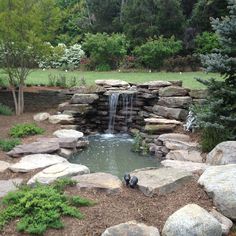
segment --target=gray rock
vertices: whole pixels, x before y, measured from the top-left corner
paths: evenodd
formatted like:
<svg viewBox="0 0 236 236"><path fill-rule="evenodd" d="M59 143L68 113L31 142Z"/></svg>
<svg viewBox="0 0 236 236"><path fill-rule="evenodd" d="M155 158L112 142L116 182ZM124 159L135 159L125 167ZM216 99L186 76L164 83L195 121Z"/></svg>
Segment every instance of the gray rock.
<svg viewBox="0 0 236 236"><path fill-rule="evenodd" d="M233 226L233 222L229 219L217 211L213 209L213 210L210 211L210 214L217 219L221 226L222 230L222 235L227 236L229 234L230 230Z"/></svg>
<svg viewBox="0 0 236 236"><path fill-rule="evenodd" d="M20 178L16 179L2 180L0 180L0 197L4 197L7 193L11 191L15 191L17 189L17 185L20 185L23 181L23 179L19 179Z"/></svg>
<svg viewBox="0 0 236 236"><path fill-rule="evenodd" d="M173 84L172 83L167 81L161 81L155 80L157 81L150 81L139 84L138 83L138 87L146 87L150 89L157 89L163 87L169 86Z"/></svg>
<svg viewBox="0 0 236 236"><path fill-rule="evenodd" d="M4 161L0 161L0 172L4 172L6 170L10 167L10 163Z"/></svg>
<svg viewBox="0 0 236 236"><path fill-rule="evenodd" d="M99 98L100 97L96 94L74 94L70 102L73 104L91 104L98 100Z"/></svg>
<svg viewBox="0 0 236 236"><path fill-rule="evenodd" d="M129 86L129 83L125 82L127 81L117 80L97 80L95 81L96 85L103 86L117 87L124 86Z"/></svg>
<svg viewBox="0 0 236 236"><path fill-rule="evenodd" d="M148 118L144 119L145 122L151 124L174 124L178 125L183 123L182 122L175 120L160 118Z"/></svg>
<svg viewBox="0 0 236 236"><path fill-rule="evenodd" d="M171 133L167 134L163 134L158 137L158 141L159 140L163 142L168 140L168 141L172 140L170 141L174 140L186 142L190 142L191 138L190 140L190 136L184 134L176 133Z"/></svg>
<svg viewBox="0 0 236 236"><path fill-rule="evenodd" d="M186 120L187 114L188 116L188 111L186 109L176 108L169 108L164 106L154 105L153 110L154 113L160 116L162 116L166 118L173 119L182 120Z"/></svg>
<svg viewBox="0 0 236 236"><path fill-rule="evenodd" d="M162 231L162 235L165 236L220 236L222 235L222 231L220 223L211 215L204 209L199 206L195 204L189 204L180 209L171 215L167 220Z"/></svg>
<svg viewBox="0 0 236 236"><path fill-rule="evenodd" d="M150 197L156 194L164 194L172 192L176 190L182 186L184 184L193 178L192 174L191 173L182 171L177 169L169 168L142 168L144 169L139 169L132 172L131 175L135 175L138 179L138 186L139 188L145 195Z"/></svg>
<svg viewBox="0 0 236 236"><path fill-rule="evenodd" d="M73 124L74 122L74 118L70 115L61 114L59 115L53 115L49 117L49 122L53 124L60 124L64 125Z"/></svg>
<svg viewBox="0 0 236 236"><path fill-rule="evenodd" d="M150 226L148 226L142 223L138 223L135 221L132 221L128 222L113 226L107 229L106 230L101 236L160 236L159 231L157 228Z"/></svg>
<svg viewBox="0 0 236 236"><path fill-rule="evenodd" d="M82 190L85 189L90 189L99 191L103 191L110 194L111 193L116 193L121 191L122 187L122 183L120 179L118 177L108 173L103 173L99 172L101 173L95 173L83 175L79 175L72 178L74 180L78 181L77 187Z"/></svg>
<svg viewBox="0 0 236 236"><path fill-rule="evenodd" d="M167 154L166 159L172 160L185 161L189 161L193 162L202 163L203 161L203 157L201 156L201 152L194 150L172 150Z"/></svg>
<svg viewBox="0 0 236 236"><path fill-rule="evenodd" d="M60 129L62 130L58 130L53 133L53 135L59 138L72 138L77 140L83 137L84 135L83 133L75 130Z"/></svg>
<svg viewBox="0 0 236 236"><path fill-rule="evenodd" d="M174 140L166 140L165 142L164 140L164 144L168 149L173 150L196 150L200 148L198 147L200 147L198 143L192 142L186 142Z"/></svg>
<svg viewBox="0 0 236 236"><path fill-rule="evenodd" d="M185 89L181 87L173 86L167 86L169 87L161 88L159 91L159 96L161 97L165 97L180 96L184 96L188 95L188 91Z"/></svg>
<svg viewBox="0 0 236 236"><path fill-rule="evenodd" d="M198 163L189 161L185 161L169 160L165 160L161 162L162 165L166 167L176 168L185 171L190 172L194 174L196 174L200 176L209 166L207 164L203 163Z"/></svg>
<svg viewBox="0 0 236 236"><path fill-rule="evenodd" d="M60 148L68 148L72 149L76 148L77 144L77 139L75 138L40 138L38 139L37 140L37 141L42 142L51 142L49 143L53 142L58 143Z"/></svg>
<svg viewBox="0 0 236 236"><path fill-rule="evenodd" d="M32 155L29 155L22 158L19 162L12 165L8 168L14 172L22 172L24 173L32 171L36 169L43 168L60 163L65 162L67 162L67 160L61 157L56 155L44 154L36 154Z"/></svg>
<svg viewBox="0 0 236 236"><path fill-rule="evenodd" d="M50 114L45 112L43 113L39 113L33 116L33 119L38 122L44 121L48 119L50 116Z"/></svg>
<svg viewBox="0 0 236 236"><path fill-rule="evenodd" d="M231 219L236 220L236 164L230 164L228 165L212 166L206 169L199 179L198 183L203 186L205 190L213 199L215 205L220 212L227 217Z"/></svg>
<svg viewBox="0 0 236 236"><path fill-rule="evenodd" d="M176 125L174 124L146 124L144 128L144 130L150 134L159 134L164 133L173 132L176 127Z"/></svg>
<svg viewBox="0 0 236 236"><path fill-rule="evenodd" d="M27 184L29 185L33 185L37 182L44 184L48 184L52 183L58 179L59 178L69 177L81 174L88 174L90 173L89 169L85 166L83 165L73 164L66 162L58 164L49 167L43 170L35 175L29 180Z"/></svg>
<svg viewBox="0 0 236 236"><path fill-rule="evenodd" d="M17 146L9 152L7 154L10 156L15 157L19 157L23 155L38 154L48 154L53 153L58 151L59 149L60 148L58 143L53 141L54 142L35 142L27 144L19 145Z"/></svg>
<svg viewBox="0 0 236 236"><path fill-rule="evenodd" d="M236 164L236 141L227 141L219 144L207 155L206 162L212 165L219 165L232 164Z"/></svg>
<svg viewBox="0 0 236 236"><path fill-rule="evenodd" d="M92 106L91 106L88 104L71 104L67 102L60 104L58 108L59 111L64 113L63 114L63 115L67 115L72 116L78 114L83 115L88 113L93 110Z"/></svg>
<svg viewBox="0 0 236 236"><path fill-rule="evenodd" d="M67 159L71 158L77 151L72 149L61 148L58 152L58 155Z"/></svg>
<svg viewBox="0 0 236 236"><path fill-rule="evenodd" d="M89 145L89 141L87 140L80 140L82 141L78 141L76 147L79 148L84 148L88 146Z"/></svg>
<svg viewBox="0 0 236 236"><path fill-rule="evenodd" d="M192 102L192 101L191 97L185 96L183 97L160 97L158 102L157 104L161 106L164 106L174 108L188 108Z"/></svg>

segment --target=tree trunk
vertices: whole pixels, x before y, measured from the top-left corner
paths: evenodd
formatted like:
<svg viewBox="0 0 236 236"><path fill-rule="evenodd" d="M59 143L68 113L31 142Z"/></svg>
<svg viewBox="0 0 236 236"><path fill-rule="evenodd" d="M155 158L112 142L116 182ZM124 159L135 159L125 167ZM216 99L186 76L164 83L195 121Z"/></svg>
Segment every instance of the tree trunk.
<svg viewBox="0 0 236 236"><path fill-rule="evenodd" d="M12 93L14 102L15 110L16 115L20 115L17 113L19 112L18 109L18 104L16 94L15 87L12 87Z"/></svg>

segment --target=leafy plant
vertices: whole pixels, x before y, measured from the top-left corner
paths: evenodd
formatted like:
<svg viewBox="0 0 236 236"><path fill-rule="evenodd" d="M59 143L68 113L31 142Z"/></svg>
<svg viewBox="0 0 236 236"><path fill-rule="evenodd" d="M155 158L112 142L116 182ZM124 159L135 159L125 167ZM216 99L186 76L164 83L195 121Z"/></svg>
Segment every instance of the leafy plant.
<svg viewBox="0 0 236 236"><path fill-rule="evenodd" d="M12 112L11 108L9 108L9 107L5 105L0 103L0 115L10 116L13 115L13 110Z"/></svg>
<svg viewBox="0 0 236 236"><path fill-rule="evenodd" d="M3 151L7 152L13 149L13 148L21 143L19 139L3 139L1 140L0 141L0 149Z"/></svg>
<svg viewBox="0 0 236 236"><path fill-rule="evenodd" d="M164 59L165 59L176 54L177 53L182 49L182 46L181 41L176 41L174 37L168 38L159 37L159 38L150 39L149 41L142 45L135 48L134 53L137 57L138 60L140 64L146 67L154 69L161 69L159 68L163 65Z"/></svg>
<svg viewBox="0 0 236 236"><path fill-rule="evenodd" d="M32 135L40 134L44 133L44 129L41 129L43 128L36 126L38 125L31 123L33 124L24 123L26 124L18 124L14 126L10 129L10 135L13 137L18 138L27 136Z"/></svg>
<svg viewBox="0 0 236 236"><path fill-rule="evenodd" d="M74 185L74 181L66 180L60 180L51 186L37 184L33 189L28 186L21 186L17 191L8 193L3 199L2 203L4 207L0 214L0 225L1 231L7 223L16 218L19 218L19 220L16 227L18 231L41 235L49 228L59 229L65 227L61 220L61 216L69 216L81 219L83 218L83 215L77 207L80 206L90 206L94 204L94 202L88 200L77 196L68 196L63 194L62 191L66 186Z"/></svg>
<svg viewBox="0 0 236 236"><path fill-rule="evenodd" d="M142 142L142 138L139 132L136 132L134 135L134 141L132 146L132 150L135 152L140 152L141 150Z"/></svg>

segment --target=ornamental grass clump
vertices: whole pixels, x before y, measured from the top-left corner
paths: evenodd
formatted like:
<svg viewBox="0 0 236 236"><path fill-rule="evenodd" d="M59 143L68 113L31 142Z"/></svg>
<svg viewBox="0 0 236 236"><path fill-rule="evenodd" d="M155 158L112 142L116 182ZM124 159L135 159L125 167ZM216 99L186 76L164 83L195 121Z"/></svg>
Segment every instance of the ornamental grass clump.
<svg viewBox="0 0 236 236"><path fill-rule="evenodd" d="M17 231L21 232L25 232L31 234L43 235L48 228L59 229L65 227L61 220L61 216L69 216L81 219L83 218L83 215L77 207L82 206L90 206L95 203L91 201L77 196L68 196L63 193L66 186L72 186L76 184L76 182L68 179L61 179L54 184L50 186L44 185L37 183L34 188L27 186L22 186L16 191L8 193L2 200L3 209L0 213L0 229L3 230L4 226L12 220L19 219L16 227Z"/></svg>
<svg viewBox="0 0 236 236"><path fill-rule="evenodd" d="M45 130L33 123L31 124L26 123L24 124L18 124L14 126L10 129L10 135L15 138L19 138L32 135L43 134Z"/></svg>

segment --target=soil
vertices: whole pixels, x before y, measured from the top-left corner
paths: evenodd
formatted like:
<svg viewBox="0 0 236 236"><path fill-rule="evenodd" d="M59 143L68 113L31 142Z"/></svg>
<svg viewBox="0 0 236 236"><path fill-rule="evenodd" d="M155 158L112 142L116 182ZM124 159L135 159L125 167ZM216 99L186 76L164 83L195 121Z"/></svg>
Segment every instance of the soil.
<svg viewBox="0 0 236 236"><path fill-rule="evenodd" d="M204 190L199 187L196 181L192 181L187 184L177 191L169 194L151 197L153 198L146 197L138 190L129 189L125 187L121 193L114 195L107 195L101 192L85 191L80 192L75 188L71 188L67 189L66 194L77 195L96 201L96 205L92 207L85 207L81 208L81 212L85 215L83 220L66 217L62 218L66 228L59 230L54 230L50 229L44 234L47 236L99 236L107 228L114 225L134 220L156 227L161 231L165 222L170 215L185 205L191 203L195 203L203 207L208 210L212 209L213 205L212 202L204 191ZM3 236L28 235L15 232L15 225L17 221L14 221L7 225L2 233Z"/></svg>

